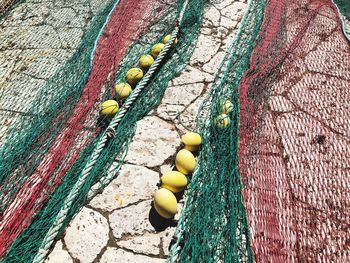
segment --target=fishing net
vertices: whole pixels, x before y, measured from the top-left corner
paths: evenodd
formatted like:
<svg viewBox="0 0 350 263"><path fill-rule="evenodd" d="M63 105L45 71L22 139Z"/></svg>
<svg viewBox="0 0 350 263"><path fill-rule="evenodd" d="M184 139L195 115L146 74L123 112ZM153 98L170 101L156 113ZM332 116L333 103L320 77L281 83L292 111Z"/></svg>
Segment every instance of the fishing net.
<svg viewBox="0 0 350 263"><path fill-rule="evenodd" d="M348 224L350 207L349 138L350 123L348 119L349 114L350 80L349 69L350 47L341 31L341 22L334 4L326 0L309 0L291 1L269 0L265 6L260 0L251 2L237 39L224 60L209 98L203 105L198 120L203 139L198 168L191 181L184 209L173 242L169 262L274 262L349 262L350 253ZM229 116L231 123L226 129L216 127L214 120L220 112L220 101L230 99L235 106Z"/></svg>
<svg viewBox="0 0 350 263"><path fill-rule="evenodd" d="M31 106L26 110L27 114L12 126L0 150L1 215L0 222L0 242L2 262L32 262L48 230L52 226L59 211L64 209L63 204L72 187L79 179L80 173L88 162L102 135L106 120L98 119L98 106L101 101L112 96L114 83L124 78L127 69L137 64L139 56L149 52L151 46L173 30L179 12L185 1L154 1L146 0L138 1L122 0L109 2L104 10L96 16L77 51L60 72L57 73L39 93ZM189 3L185 11L179 34L179 42L176 48L163 63L154 77L119 124L114 137L109 140L69 209L68 214L63 223L63 228L84 203L91 187L110 172L110 166L114 165L113 173L120 167L135 129L135 124L158 104L168 82L184 68L193 51L198 34L204 7L206 0L196 0ZM10 250L6 252L12 243ZM108 23L104 26L106 19Z"/></svg>
<svg viewBox="0 0 350 263"><path fill-rule="evenodd" d="M197 168L191 180L185 204L173 242L169 261L192 262L348 262L350 258L349 213L350 162L349 121L350 47L341 30L341 20L332 0L250 0L237 36L220 66L212 88L198 114L198 128L204 140ZM45 243L58 236L84 203L105 185L122 164L135 129L136 122L148 114L159 102L169 81L182 71L192 54L199 31L206 0L183 1L122 0L106 2L106 7L95 16L74 55L54 77L35 96L33 102L23 107L23 113L11 127L0 149L0 262L32 262ZM155 75L119 124L115 135L109 139L87 177L76 191L74 199L67 208L65 202L75 184L81 180L81 173L89 162L109 121L98 117L98 104L115 95L113 89L114 83L124 80L125 71L136 64L141 55L149 52L151 46L173 30L180 12L186 6L176 49L172 50ZM233 104L232 111L228 113L229 123L215 121L220 114L222 102L227 100ZM59 231L48 237L49 230L55 225L62 210L67 210ZM345 17L349 17L349 1L337 0L336 4Z"/></svg>
<svg viewBox="0 0 350 263"><path fill-rule="evenodd" d="M263 12L265 5L265 1L250 1L236 38L223 61L209 95L202 105L198 117L198 126L203 139L197 169L190 182L185 204L178 226L168 262L251 262L253 257L249 242L249 229L244 205L242 199L240 177L238 173L238 160L237 151L238 145L239 109L237 88L241 77L249 67L249 59L263 19ZM220 105L222 100L230 100L234 105L233 110L229 115L232 124L225 128L217 128L214 121L220 113Z"/></svg>
<svg viewBox="0 0 350 263"><path fill-rule="evenodd" d="M265 16L258 41L251 58L251 66L242 79L239 88L241 112L240 119L239 169L244 188L243 192L248 214L253 250L257 262L348 262L350 258L349 240L350 196L349 190L350 182L349 160L350 152L349 137L350 123L348 118L350 111L350 75L349 71L350 47L341 30L341 22L334 4L327 0L277 1L270 0L265 10Z"/></svg>
<svg viewBox="0 0 350 263"><path fill-rule="evenodd" d="M33 101L33 105L26 112L30 117L19 119L16 124L12 126L1 149L2 160L1 165L1 213L1 227L2 235L2 244L8 244L11 237L15 237L28 223L22 222L25 218L29 219L40 207L42 202L47 198L61 181L65 174L79 154L79 149L87 145L99 131L95 121L87 124L87 111L96 111L96 103L99 99L100 93L107 92L103 85L107 80L105 75L112 71L114 63L119 60L122 54L115 53L115 57L106 55L110 42L103 39L100 43L101 47L96 53L99 61L95 60L95 68L91 68L91 55L98 34L112 6L112 1L102 15L96 17L92 24L90 31L84 37L81 46L64 68L54 77L48 83L40 92ZM117 10L117 16L122 17L129 14L135 5L128 7L122 2L123 8ZM126 52L124 44L132 42L124 35L120 40L118 50ZM114 29L113 40L119 39L121 30ZM141 21L135 21L137 27ZM86 131L91 124L91 131ZM139 11L135 18L142 13ZM92 73L88 81L90 70ZM100 84L100 89L95 88ZM126 22L121 26L127 26ZM73 151L75 147L78 152Z"/></svg>
<svg viewBox="0 0 350 263"><path fill-rule="evenodd" d="M15 4L20 2L24 0L1 0L0 3L0 19L6 15L7 11L9 11L11 7L13 7Z"/></svg>
<svg viewBox="0 0 350 263"><path fill-rule="evenodd" d="M346 0L334 0L334 2L338 7L343 15L349 20L350 20L350 2Z"/></svg>
<svg viewBox="0 0 350 263"><path fill-rule="evenodd" d="M342 20L342 29L350 44L350 2L341 0L333 0L333 1L337 7L338 10L340 14L340 16Z"/></svg>

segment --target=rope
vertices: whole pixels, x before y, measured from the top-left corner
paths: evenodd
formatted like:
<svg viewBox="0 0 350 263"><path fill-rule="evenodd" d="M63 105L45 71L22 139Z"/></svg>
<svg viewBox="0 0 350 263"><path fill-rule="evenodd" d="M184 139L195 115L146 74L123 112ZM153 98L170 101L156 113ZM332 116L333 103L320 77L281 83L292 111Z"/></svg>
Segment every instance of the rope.
<svg viewBox="0 0 350 263"><path fill-rule="evenodd" d="M122 160L124 159L126 155L126 150L123 154L122 158L118 158L118 155L117 157L119 160L116 159L112 164L108 171L107 172L107 176L103 177L92 187L88 193L87 198L87 200L91 200L100 190L104 188L115 178L116 174L121 166L121 162L120 159ZM178 33L179 28L183 19L183 16L189 1L187 0L186 0L180 13L178 21L178 24L172 33L170 39L166 44L164 48L155 61L152 65L147 73L141 81L142 81L146 78L148 74L152 69L152 67L156 64L159 57L162 56L163 51L165 52L164 55L165 56L167 52L170 48ZM126 102L126 104L128 103L129 99L131 99L138 87L138 85L133 92L128 98ZM108 126L108 130L111 134L115 134L115 129ZM151 74L156 70L158 66L157 67L156 65L154 70ZM117 118L119 113L119 111L116 117ZM141 83L140 81L139 86Z"/></svg>
<svg viewBox="0 0 350 263"><path fill-rule="evenodd" d="M58 214L53 224L47 233L32 263L43 263L46 257L52 244L63 224L73 201L74 201L80 190L98 159L106 144L109 138L115 134L115 130L121 120L142 91L159 66L162 61L169 51L173 42L175 39L179 31L179 27L182 21L189 0L186 0L184 3L178 19L178 23L172 33L170 39L166 44L164 48L160 53L157 58L148 71L136 87L123 106L112 120L108 127L102 136L90 158L89 162L85 166L78 180L75 184L65 200L62 208ZM114 162L109 170L109 173L107 177L100 179L96 186L92 188L88 194L88 197L92 197L103 187L111 181L118 169L118 165Z"/></svg>

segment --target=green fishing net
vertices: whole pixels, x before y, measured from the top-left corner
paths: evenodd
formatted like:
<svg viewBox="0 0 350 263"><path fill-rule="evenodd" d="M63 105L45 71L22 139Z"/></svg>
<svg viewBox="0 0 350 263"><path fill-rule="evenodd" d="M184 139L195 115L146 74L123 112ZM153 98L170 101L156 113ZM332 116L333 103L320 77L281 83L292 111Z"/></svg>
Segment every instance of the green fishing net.
<svg viewBox="0 0 350 263"><path fill-rule="evenodd" d="M172 246L168 262L254 262L249 240L249 230L246 213L241 194L241 183L238 171L238 139L239 117L239 97L237 89L240 79L249 67L249 61L263 18L265 1L251 1L249 5L237 36L222 63L216 76L214 84L208 97L204 102L198 115L198 127L203 139L198 166L190 183L185 204ZM228 113L231 120L230 124L220 129L214 120L221 114L222 101L230 100L233 105L232 112Z"/></svg>
<svg viewBox="0 0 350 263"><path fill-rule="evenodd" d="M6 189L7 202L11 201L11 196L19 190L19 186L32 174L67 121L69 114L79 99L90 70L90 55L99 31L112 7L114 2L110 2L107 6L93 21L90 29L85 35L77 51L60 72L53 77L39 95L36 102L38 106L33 106L30 118L12 128L8 139L0 152L6 159L0 166L1 174L6 175L1 177L1 183L10 182L14 186ZM139 97L120 123L116 131L116 136L109 140L88 177L69 210L69 214L64 221L65 227L86 201L86 197L91 187L102 178L106 176L111 165L117 161L119 167L126 154L128 145L134 133L136 122L149 113L160 101L162 95L170 80L180 73L186 65L193 52L201 23L204 7L207 1L201 0L190 1L185 12L179 35L179 42L176 49L172 51ZM35 214L28 228L23 231L15 241L6 255L1 262L30 262L34 257L40 245L48 230L52 225L66 198L72 186L78 179L83 168L89 161L90 157L102 134L100 133L79 153L79 157L68 170L61 182L50 196L45 207ZM166 33L171 33L175 25L178 13L181 9L184 1L180 0L174 5L169 5L169 9L164 16L160 17L131 47L119 65L116 80L121 80L125 74L127 69L137 64L138 59L141 55L150 51L151 46L154 42L161 41ZM31 160L31 165L26 166L23 176L14 177L10 174L18 167L19 158L21 165ZM108 86L102 95L102 99L109 97L110 88ZM2 209L6 209L6 203L2 203ZM17 149L15 155L13 149ZM16 134L18 130L22 131Z"/></svg>

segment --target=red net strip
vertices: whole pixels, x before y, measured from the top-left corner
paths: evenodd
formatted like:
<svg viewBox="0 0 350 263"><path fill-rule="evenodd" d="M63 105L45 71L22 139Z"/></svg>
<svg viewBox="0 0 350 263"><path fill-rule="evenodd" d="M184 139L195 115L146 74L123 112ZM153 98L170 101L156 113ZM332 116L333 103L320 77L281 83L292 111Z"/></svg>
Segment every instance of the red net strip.
<svg viewBox="0 0 350 263"><path fill-rule="evenodd" d="M142 31L143 32L153 20L149 19L151 11L155 8L159 8L165 11L164 5L151 0L122 0L108 23L102 36L98 43L92 70L82 94L67 123L49 151L36 170L23 186L12 203L8 207L0 217L0 255L4 253L14 240L29 223L32 217L41 207L43 203L54 190L61 181L66 173L76 160L84 147L94 139L100 129L96 127L96 121L98 118L98 105L101 101L107 87L113 83L116 67L130 45Z"/></svg>
<svg viewBox="0 0 350 263"><path fill-rule="evenodd" d="M253 248L257 262L350 262L350 190L350 98L350 47L341 32L340 19L332 2L327 0L305 0L291 1L271 0L267 6L260 41L256 47L251 60L251 67L242 80L239 88L241 108L240 117L241 124L240 133L239 164L240 174L245 187L243 192L247 208Z"/></svg>

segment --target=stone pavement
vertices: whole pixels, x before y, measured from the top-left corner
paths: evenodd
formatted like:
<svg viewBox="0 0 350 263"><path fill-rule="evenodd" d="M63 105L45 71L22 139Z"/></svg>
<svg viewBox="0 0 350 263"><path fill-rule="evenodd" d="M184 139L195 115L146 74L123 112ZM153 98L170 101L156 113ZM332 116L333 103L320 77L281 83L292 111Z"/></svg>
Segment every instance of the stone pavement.
<svg viewBox="0 0 350 263"><path fill-rule="evenodd" d="M176 78L170 83L158 108L138 123L136 134L130 147L126 161L118 175L109 185L77 214L66 231L64 237L56 243L46 262L51 263L88 262L104 262L156 263L164 262L168 252L168 248L176 226L169 227L163 231L157 232L149 220L152 197L157 187L161 174L173 169L175 156L180 146L180 137L185 131L176 117L179 112L181 120L188 127L193 127L198 108L209 90L218 66L233 39L244 11L246 4L244 0L215 0L206 8L204 21L196 48L189 64L180 76ZM175 220L179 217L177 213Z"/></svg>
<svg viewBox="0 0 350 263"><path fill-rule="evenodd" d="M176 117L180 112L180 119L186 126L193 127L198 108L208 92L213 81L217 68L236 32L246 5L245 0L212 0L206 11L203 25L196 49L189 64L179 77L175 78L168 87L158 108L138 123L136 134L130 147L126 161L118 175L109 185L77 214L61 239L57 241L46 263L93 262L109 262L152 263L165 262L170 242L176 226L170 226L162 231L157 231L149 220L152 199L161 175L173 168L175 155L180 147L180 137L185 131ZM94 15L103 7L106 0L27 0L13 9L7 19L0 21L0 143L9 126L23 110L23 101L28 104L33 97L32 93L45 83L64 63L74 52L84 32ZM319 152L324 152L326 157L320 168L329 167L325 164L328 159L341 160L344 173L349 171L349 122L347 118L329 117L328 112L333 106L346 117L346 103L333 96L339 88L347 88L348 75L340 84L329 83L331 95L317 90L305 92L302 88L306 86L303 82L308 77L303 66L297 65L299 69L292 72L303 74L301 81L287 90L282 83L279 90L275 90L269 100L269 110L265 119L266 125L271 128L265 131L271 140L280 141L284 148L281 153L287 154L295 159L308 149L302 169L299 162L290 162L291 171L309 180L309 164L305 161L319 158ZM282 158L272 156L275 167L282 168ZM329 175L338 172L330 161ZM314 103L315 93L319 102L329 102L330 106ZM298 147L295 151L288 148L292 141ZM342 58L333 54L332 58ZM315 131L309 127L317 127Z"/></svg>
<svg viewBox="0 0 350 263"><path fill-rule="evenodd" d="M8 16L0 22L0 144L9 126L16 120L17 116L25 111L25 106L30 104L35 97L34 96L47 81L71 56L79 44L84 33L91 20L97 12L104 7L105 0L57 0L53 1L43 0L27 0L12 9Z"/></svg>

